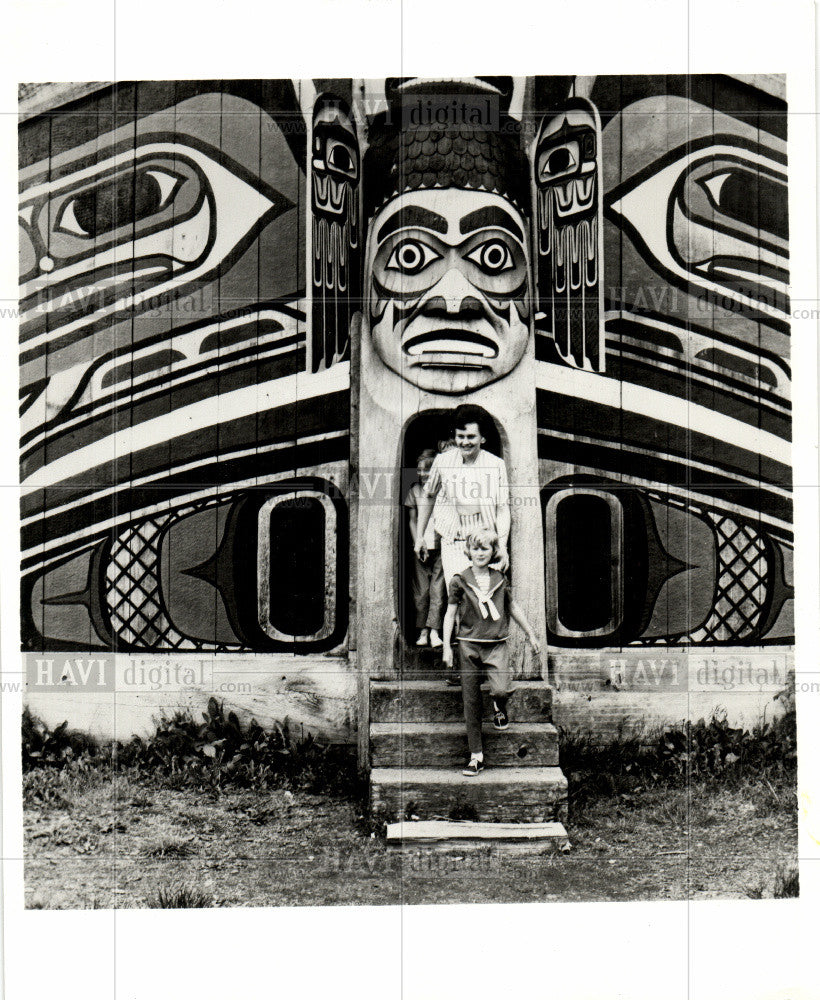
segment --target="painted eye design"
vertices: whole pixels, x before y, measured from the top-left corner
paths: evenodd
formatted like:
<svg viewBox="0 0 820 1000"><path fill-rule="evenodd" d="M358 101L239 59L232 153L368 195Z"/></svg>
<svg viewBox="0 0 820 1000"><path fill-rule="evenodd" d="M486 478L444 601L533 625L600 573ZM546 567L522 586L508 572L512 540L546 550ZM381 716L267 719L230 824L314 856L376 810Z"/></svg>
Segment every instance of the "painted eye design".
<svg viewBox="0 0 820 1000"><path fill-rule="evenodd" d="M329 168L348 177L357 177L357 157L355 151L345 143L335 140L329 140L326 152L326 163Z"/></svg>
<svg viewBox="0 0 820 1000"><path fill-rule="evenodd" d="M580 164L583 154L578 140L571 140L560 145L543 148L538 155L537 178L541 183L550 182L575 171Z"/></svg>
<svg viewBox="0 0 820 1000"><path fill-rule="evenodd" d="M767 233L785 241L788 237L788 217L787 188L782 182L760 171L750 171L741 165L731 164L729 168L695 178L696 182L705 190L712 208L724 216L727 221L754 231L759 231L763 239Z"/></svg>
<svg viewBox="0 0 820 1000"><path fill-rule="evenodd" d="M646 169L608 193L608 217L627 231L641 255L654 268L688 289L695 287L722 302L728 299L765 317L766 321L782 328L789 320L789 275L787 185L784 154L736 136L717 136L670 151L648 174Z"/></svg>
<svg viewBox="0 0 820 1000"><path fill-rule="evenodd" d="M181 174L159 167L150 167L127 172L103 183L93 186L63 202L55 223L55 231L89 239L95 239L112 232L121 226L138 223L162 211L171 203L185 179Z"/></svg>
<svg viewBox="0 0 820 1000"><path fill-rule="evenodd" d="M435 260L440 259L441 255L426 244L414 239L405 239L398 244L393 251L386 266L387 270L396 270L406 274L417 274Z"/></svg>
<svg viewBox="0 0 820 1000"><path fill-rule="evenodd" d="M472 261L488 274L499 274L514 267L513 257L508 246L500 239L491 239L481 244L466 255L466 259Z"/></svg>
<svg viewBox="0 0 820 1000"><path fill-rule="evenodd" d="M144 136L138 146L128 145L101 162L65 172L53 179L37 179L22 192L19 213L21 229L21 335L31 350L39 349L59 327L76 329L138 304L140 293L181 295L195 281L214 274L249 235L294 205L287 197L242 169L216 150Z"/></svg>

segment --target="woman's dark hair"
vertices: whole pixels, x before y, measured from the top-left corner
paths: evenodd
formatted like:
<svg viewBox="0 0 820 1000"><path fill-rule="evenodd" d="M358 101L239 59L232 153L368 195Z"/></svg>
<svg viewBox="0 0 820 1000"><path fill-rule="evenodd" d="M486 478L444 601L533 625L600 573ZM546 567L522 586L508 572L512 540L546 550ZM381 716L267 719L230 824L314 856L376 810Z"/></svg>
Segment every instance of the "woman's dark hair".
<svg viewBox="0 0 820 1000"><path fill-rule="evenodd" d="M487 431L487 414L481 407L471 404L463 404L456 409L453 418L453 429L465 429L467 425L473 423L477 424L481 436L486 437Z"/></svg>

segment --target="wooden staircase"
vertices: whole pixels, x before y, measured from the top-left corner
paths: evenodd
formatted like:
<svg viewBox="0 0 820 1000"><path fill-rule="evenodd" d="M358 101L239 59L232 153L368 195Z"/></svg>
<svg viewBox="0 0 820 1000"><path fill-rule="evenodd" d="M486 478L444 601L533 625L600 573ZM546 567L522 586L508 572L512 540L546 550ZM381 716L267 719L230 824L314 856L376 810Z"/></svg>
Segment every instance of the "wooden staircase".
<svg viewBox="0 0 820 1000"><path fill-rule="evenodd" d="M503 824L539 824L566 821L568 784L558 765L558 736L551 720L552 691L543 680L519 680L507 706L511 721L508 730L498 733L490 723L491 709L489 694L484 688L485 721L483 731L486 770L474 778L460 774L469 756L460 688L447 686L440 671L430 672L420 679L378 680L370 681L369 704L370 808L389 822L416 820L468 821ZM499 826L499 840L505 836Z"/></svg>

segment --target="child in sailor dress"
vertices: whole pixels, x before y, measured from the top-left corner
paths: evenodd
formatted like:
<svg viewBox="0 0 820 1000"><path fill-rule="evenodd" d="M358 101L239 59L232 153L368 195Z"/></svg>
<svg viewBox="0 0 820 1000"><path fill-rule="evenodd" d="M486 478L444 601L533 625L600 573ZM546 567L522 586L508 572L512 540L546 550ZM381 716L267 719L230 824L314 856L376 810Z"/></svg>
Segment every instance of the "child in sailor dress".
<svg viewBox="0 0 820 1000"><path fill-rule="evenodd" d="M514 619L524 631L535 655L540 653L539 644L522 610L512 598L509 581L505 575L489 566L498 554L498 535L490 529L479 528L470 534L466 543L466 552L472 565L451 578L448 595L448 607L444 622L443 653L445 664L452 668L453 658L451 642L457 611L460 616L457 639L465 722L471 759L463 773L473 775L483 769L482 718L483 711L481 685L486 674L493 704L493 722L496 729L508 729L507 700L512 691L507 648L510 618Z"/></svg>

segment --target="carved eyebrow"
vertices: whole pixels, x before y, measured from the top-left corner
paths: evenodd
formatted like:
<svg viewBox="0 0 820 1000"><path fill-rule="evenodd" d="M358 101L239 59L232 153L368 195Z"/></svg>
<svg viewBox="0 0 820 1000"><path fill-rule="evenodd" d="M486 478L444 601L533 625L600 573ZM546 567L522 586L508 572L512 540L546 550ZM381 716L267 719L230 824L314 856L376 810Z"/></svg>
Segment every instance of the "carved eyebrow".
<svg viewBox="0 0 820 1000"><path fill-rule="evenodd" d="M410 226L417 226L427 228L446 235L448 228L447 219L436 213L418 206L409 205L402 208L387 220L378 233L377 242L380 242L397 229Z"/></svg>
<svg viewBox="0 0 820 1000"><path fill-rule="evenodd" d="M461 234L466 234L475 230L489 226L495 226L505 229L523 241L523 234L521 229L510 214L498 206L493 205L480 208L463 217L460 221L459 226Z"/></svg>

